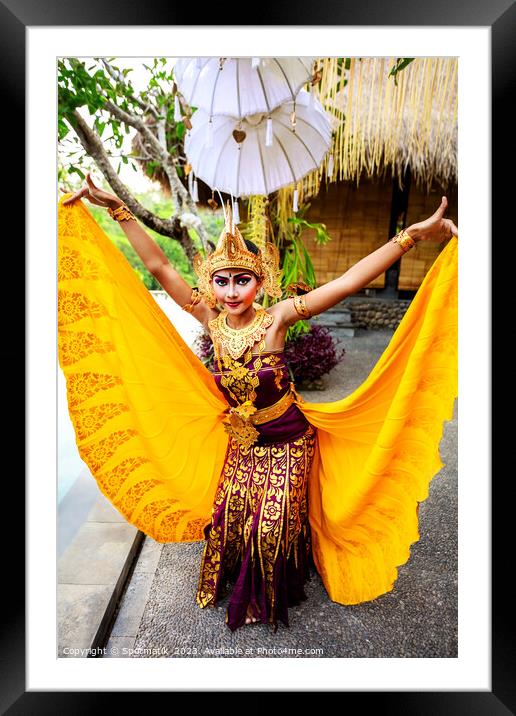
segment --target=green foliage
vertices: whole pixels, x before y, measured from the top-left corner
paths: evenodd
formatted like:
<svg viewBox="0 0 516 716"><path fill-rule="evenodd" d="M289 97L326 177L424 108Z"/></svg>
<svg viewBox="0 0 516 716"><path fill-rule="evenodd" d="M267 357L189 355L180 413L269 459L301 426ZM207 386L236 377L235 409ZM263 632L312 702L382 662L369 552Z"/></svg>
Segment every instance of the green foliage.
<svg viewBox="0 0 516 716"><path fill-rule="evenodd" d="M315 240L318 245L324 245L328 243L331 239L326 230L326 225L322 223L311 223L301 218L297 217L289 217L288 222L293 224L301 229L314 229L316 232Z"/></svg>
<svg viewBox="0 0 516 716"><path fill-rule="evenodd" d="M124 255L135 272L149 290L161 290L161 286L152 274L147 269L130 243L119 223L113 221L104 208L86 202L88 208L95 220L110 239ZM152 237L161 248L171 263L184 279L192 286L197 283L197 278L181 245L176 241L158 234L148 227L144 227L145 231ZM138 201L154 214L162 218L170 218L172 211L172 202L148 194L143 195L135 195ZM213 241L216 242L224 221L213 216L211 211L199 212L201 219ZM194 230L188 232L194 245L200 248L200 242Z"/></svg>
<svg viewBox="0 0 516 716"><path fill-rule="evenodd" d="M213 213L211 209L202 209L198 208L198 212L202 219L203 223L214 243L216 244L224 226L224 219L223 214Z"/></svg>
<svg viewBox="0 0 516 716"><path fill-rule="evenodd" d="M337 75L339 79L336 86L336 92L338 92L347 85L348 81L345 77L345 71L350 70L350 58L339 58L337 61ZM345 116L341 113L343 118Z"/></svg>
<svg viewBox="0 0 516 716"><path fill-rule="evenodd" d="M391 69L388 76L393 76L396 87L397 85L397 74L410 64L415 58L397 58L396 64Z"/></svg>
<svg viewBox="0 0 516 716"><path fill-rule="evenodd" d="M87 108L90 115L94 117L93 128L104 143L108 152L108 145L112 144L115 155L120 156L125 135L130 132L130 127L113 116L104 106L108 100L129 114L143 118L142 105L152 106L157 114L166 119L165 135L168 152L184 161L183 142L185 131L184 121L174 122L174 97L171 90L174 81L173 72L164 68L168 58L155 58L152 65L142 63L150 74L144 90L136 92L128 75L133 70L129 68L121 69L114 64L115 58L107 58L117 77L111 75L100 58L94 58L94 63L87 67L87 63L77 58L69 57L58 60L58 137L61 142L77 124L74 114L79 108ZM78 173L83 179L84 173L80 169L87 164L87 155L81 154L68 171ZM147 175L152 178L159 163L149 158L145 168ZM130 164L137 170L137 166L129 155L121 155L116 171L120 171L121 163ZM183 171L178 162L177 167L180 177Z"/></svg>
<svg viewBox="0 0 516 716"><path fill-rule="evenodd" d="M301 282L313 289L317 284L314 267L308 250L302 238L303 232L307 230L315 230L316 234L315 239L319 245L326 245L331 239L326 230L326 224L308 222L304 217L310 206L309 202L299 208L296 216L288 219L290 229L281 238L280 260L282 267L282 285L285 290L290 284ZM301 320L287 329L286 340L293 340L310 331L310 324L306 321Z"/></svg>
<svg viewBox="0 0 516 716"><path fill-rule="evenodd" d="M315 239L319 245L326 245L331 239L327 232L325 224L308 222L303 216L310 206L310 202L300 207L296 217L289 217L288 222L293 228L283 238L282 266L283 270L283 284L286 288L290 283L303 282L312 288L316 287L316 276L311 258L302 237L304 230L315 230L316 234Z"/></svg>
<svg viewBox="0 0 516 716"><path fill-rule="evenodd" d="M310 333L311 329L310 323L304 320L300 320L293 325L288 327L286 335L286 341L293 341L299 338L306 333Z"/></svg>

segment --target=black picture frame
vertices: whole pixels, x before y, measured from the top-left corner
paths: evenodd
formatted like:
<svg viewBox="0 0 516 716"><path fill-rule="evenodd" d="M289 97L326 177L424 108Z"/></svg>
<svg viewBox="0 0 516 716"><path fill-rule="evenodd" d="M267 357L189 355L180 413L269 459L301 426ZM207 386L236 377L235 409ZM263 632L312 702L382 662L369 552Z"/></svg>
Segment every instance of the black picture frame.
<svg viewBox="0 0 516 716"><path fill-rule="evenodd" d="M497 223L510 216L512 180L506 179L501 160L507 158L507 138L512 138L513 127L512 114L507 111L515 81L514 39L516 35L516 7L513 1L492 0L489 4L478 0L462 4L437 1L417 4L404 0L388 5L375 0L363 5L316 7L260 3L260 17L266 18L268 25L344 26L348 25L395 26L482 26L491 28L492 50L492 138L504 140L504 150L492 154L492 231L506 246L510 236L508 229L495 231ZM110 1L82 3L70 0L65 4L53 0L41 4L28 0L12 0L0 4L1 59L4 106L4 167L9 169L6 186L14 191L24 186L25 152L22 141L9 141L16 121L20 134L25 110L26 28L30 26L191 25L194 13L162 3L130 4ZM367 699L367 708L373 708L377 703L384 713L437 714L499 714L516 713L516 655L512 593L505 587L511 576L512 555L507 548L512 542L505 530L511 522L511 503L502 492L511 478L509 467L502 485L493 484L492 497L493 518L492 537L492 691L424 692L347 692L346 696ZM26 646L24 577L25 545L18 520L4 530L4 565L7 602L4 608L0 670L0 710L7 714L86 713L104 704L111 694L103 692L78 692L26 691ZM11 310L5 310L4 324L9 340L1 355L3 375L11 377L8 381L22 385L24 363L20 358L25 314L20 321ZM10 204L8 213L13 222L11 230L5 226L4 247L15 260L18 267L25 262L24 246L20 239L23 210L21 201L14 210ZM16 460L16 480L10 480L9 503L21 508L26 503L20 465ZM20 269L3 278L8 295L19 296ZM203 10L203 25L219 24L222 16L220 5ZM20 411L17 434L21 433L23 402L18 393L8 417L10 421ZM497 454L494 437L503 438L503 429L492 434L493 455ZM231 21L231 10L225 6L223 14L225 26ZM500 560L494 568L495 555Z"/></svg>

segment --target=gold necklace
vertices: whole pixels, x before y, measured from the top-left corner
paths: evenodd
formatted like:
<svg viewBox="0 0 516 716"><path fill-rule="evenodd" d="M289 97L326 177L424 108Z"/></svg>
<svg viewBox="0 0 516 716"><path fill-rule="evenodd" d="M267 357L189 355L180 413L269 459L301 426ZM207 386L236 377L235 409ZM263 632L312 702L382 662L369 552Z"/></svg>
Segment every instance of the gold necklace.
<svg viewBox="0 0 516 716"><path fill-rule="evenodd" d="M251 350L255 343L262 340L266 333L267 329L274 321L274 316L268 313L263 307L259 306L256 310L255 316L249 325L239 329L231 328L227 323L228 311L224 308L217 317L208 322L211 331L216 355L220 356L220 345L234 359L240 358L247 350Z"/></svg>
<svg viewBox="0 0 516 716"><path fill-rule="evenodd" d="M221 373L221 383L226 387L233 398L240 404L246 401L253 402L256 398L256 389L259 384L258 372L262 365L261 355L265 347L265 335L267 328L274 322L274 317L258 304L253 304L256 308L255 316L249 325L241 329L231 328L227 323L228 312L224 309L216 318L209 322L210 329L212 334L215 356ZM254 363L255 376L251 374L246 364L252 361L252 347L258 342L258 355ZM227 355L221 355L220 345L226 350ZM222 370L221 361L229 372L224 374ZM242 364L236 359L240 357L245 353Z"/></svg>

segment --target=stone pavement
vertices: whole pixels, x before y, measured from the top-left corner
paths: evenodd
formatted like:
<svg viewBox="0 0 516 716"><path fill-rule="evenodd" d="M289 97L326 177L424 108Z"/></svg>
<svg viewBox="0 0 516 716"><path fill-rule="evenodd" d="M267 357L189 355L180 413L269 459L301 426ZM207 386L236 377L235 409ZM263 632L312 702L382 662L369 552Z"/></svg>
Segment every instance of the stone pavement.
<svg viewBox="0 0 516 716"><path fill-rule="evenodd" d="M229 594L215 607L200 608L194 603L204 542L161 545L147 537L134 574L123 601L108 644L106 656L142 658L154 657L173 658L222 656L269 657L295 657L452 658L458 656L457 569L458 538L457 517L457 399L452 420L444 424L440 453L445 467L431 480L428 499L421 503L419 513L420 540L411 546L411 558L397 570L399 575L391 591L371 601L357 605L343 606L330 600L318 574L313 571L305 589L308 599L302 605L289 609L290 629L280 623L275 635L270 625L254 624L231 632L224 621ZM391 329L358 332L356 336L340 339L347 355L328 377L326 391L302 392L306 400L323 402L344 397L363 382L387 345L393 333ZM295 653L282 651L286 649L301 650Z"/></svg>

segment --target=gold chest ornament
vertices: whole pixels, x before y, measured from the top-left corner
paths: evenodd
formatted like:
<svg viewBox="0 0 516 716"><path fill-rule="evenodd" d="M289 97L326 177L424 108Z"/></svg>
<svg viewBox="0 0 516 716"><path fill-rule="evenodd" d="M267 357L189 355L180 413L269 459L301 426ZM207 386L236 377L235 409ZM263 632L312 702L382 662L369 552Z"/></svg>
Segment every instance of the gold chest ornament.
<svg viewBox="0 0 516 716"><path fill-rule="evenodd" d="M239 404L228 409L228 416L223 422L226 432L244 446L249 447L257 441L259 434L253 423L264 422L282 414L294 400L290 392L284 395L277 403L265 409L258 410L253 402L256 398L256 388L259 384L258 372L262 365L261 355L265 348L265 337L267 329L274 321L274 317L258 304L254 303L256 311L253 321L242 329L231 328L227 322L228 311L224 309L215 319L208 322L213 341L215 356L222 375L221 382ZM255 360L252 372L245 366L253 360L252 348L258 343L258 355ZM226 373L222 372L222 365L227 369ZM243 355L243 364L238 361ZM220 352L222 347L225 353Z"/></svg>
<svg viewBox="0 0 516 716"><path fill-rule="evenodd" d="M216 358L220 362L221 353L220 346L234 359L238 359L245 353L247 348L250 351L257 342L261 342L265 335L267 330L274 321L274 316L267 312L263 307L256 303L253 304L256 310L254 318L250 324L240 329L235 329L230 327L227 322L228 311L226 309L222 310L216 318L208 322L213 341ZM249 362L245 359L245 363Z"/></svg>

